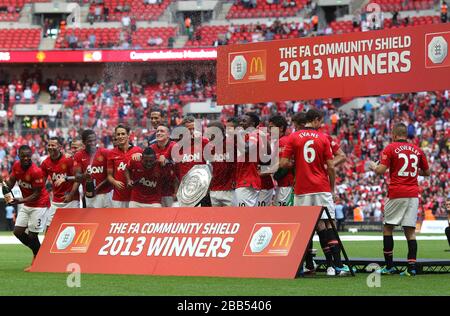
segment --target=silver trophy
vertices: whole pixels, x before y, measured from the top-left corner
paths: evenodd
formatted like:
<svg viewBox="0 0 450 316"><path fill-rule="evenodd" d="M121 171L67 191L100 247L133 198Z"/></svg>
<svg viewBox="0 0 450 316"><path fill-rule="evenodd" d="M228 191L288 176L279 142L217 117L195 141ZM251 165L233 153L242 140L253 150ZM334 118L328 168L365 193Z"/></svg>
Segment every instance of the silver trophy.
<svg viewBox="0 0 450 316"><path fill-rule="evenodd" d="M178 201L180 207L194 207L198 205L203 198L207 195L212 177L212 166L207 164L200 165L196 165L184 176L178 189L177 196Z"/></svg>

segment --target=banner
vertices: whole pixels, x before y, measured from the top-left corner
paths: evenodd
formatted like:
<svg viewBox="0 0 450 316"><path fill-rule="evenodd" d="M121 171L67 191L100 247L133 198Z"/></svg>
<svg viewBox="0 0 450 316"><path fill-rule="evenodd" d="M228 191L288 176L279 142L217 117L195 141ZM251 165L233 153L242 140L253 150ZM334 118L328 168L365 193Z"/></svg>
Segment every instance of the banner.
<svg viewBox="0 0 450 316"><path fill-rule="evenodd" d="M352 33L343 35L302 38L238 45L222 46L218 47L217 78L217 96L219 105L263 102L363 96L420 91L438 90L450 88L450 56L448 52L450 41L450 23L403 28L395 28L387 30Z"/></svg>
<svg viewBox="0 0 450 316"><path fill-rule="evenodd" d="M183 49L161 50L63 50L41 51L0 51L0 63L83 63L120 62L149 62L172 61L214 60L217 58L217 52L215 48L206 48L204 49Z"/></svg>
<svg viewBox="0 0 450 316"><path fill-rule="evenodd" d="M421 226L420 233L430 233L441 234L445 234L445 228L449 226L449 222L445 220L424 220Z"/></svg>
<svg viewBox="0 0 450 316"><path fill-rule="evenodd" d="M78 264L82 273L167 275L272 278L295 278L308 243L321 213L321 207L283 207L282 211L277 207L245 208L224 207L220 208L171 208L149 209L58 209L31 270L33 272L66 272L69 265Z"/></svg>

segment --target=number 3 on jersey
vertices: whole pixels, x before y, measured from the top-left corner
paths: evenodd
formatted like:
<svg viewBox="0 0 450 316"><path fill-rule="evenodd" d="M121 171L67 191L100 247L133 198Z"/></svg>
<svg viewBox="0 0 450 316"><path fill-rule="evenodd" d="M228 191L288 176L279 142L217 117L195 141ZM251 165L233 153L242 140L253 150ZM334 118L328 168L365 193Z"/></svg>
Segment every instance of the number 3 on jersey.
<svg viewBox="0 0 450 316"><path fill-rule="evenodd" d="M316 154L314 148L310 147L310 146L314 144L314 140L308 140L305 144L303 149L303 153L305 161L308 163L312 163L314 160L316 156Z"/></svg>
<svg viewBox="0 0 450 316"><path fill-rule="evenodd" d="M417 175L417 171L418 169L417 165L418 163L418 159L417 155L411 154L408 159L408 157L405 153L400 153L398 156L399 159L403 159L404 163L402 167L398 172L398 176L405 177L410 177L408 176L414 177ZM409 167L409 163L411 159L411 167L415 170L412 172L408 172L405 170Z"/></svg>

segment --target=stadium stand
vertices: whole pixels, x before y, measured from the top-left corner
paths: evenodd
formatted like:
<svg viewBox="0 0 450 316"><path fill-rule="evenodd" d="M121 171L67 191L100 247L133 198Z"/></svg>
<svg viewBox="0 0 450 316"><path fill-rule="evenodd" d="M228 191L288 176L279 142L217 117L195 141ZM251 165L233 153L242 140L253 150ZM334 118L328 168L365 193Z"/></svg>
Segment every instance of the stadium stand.
<svg viewBox="0 0 450 316"><path fill-rule="evenodd" d="M272 3L272 4L267 3L270 1L244 1L242 0L232 6L227 16L227 19L252 18L267 18L272 17L277 18L295 16L299 10L301 10L305 6L308 1L307 0L287 1L281 1L277 4Z"/></svg>
<svg viewBox="0 0 450 316"><path fill-rule="evenodd" d="M145 20L149 21L158 19L170 4L172 0L148 0L144 1L142 0L138 1L120 0L107 0L103 1L94 1L89 8L90 16L94 18L95 21L120 21L125 16L131 16L139 20Z"/></svg>
<svg viewBox="0 0 450 316"><path fill-rule="evenodd" d="M414 0L410 1L398 0L377 0L375 1L371 1L371 3L375 3L380 5L382 11L386 11L390 12L395 11L404 11L419 10L423 10L430 9L434 7L434 0Z"/></svg>
<svg viewBox="0 0 450 316"><path fill-rule="evenodd" d="M34 49L38 48L40 42L42 29L38 28L27 28L25 29L0 29L0 48L5 49Z"/></svg>

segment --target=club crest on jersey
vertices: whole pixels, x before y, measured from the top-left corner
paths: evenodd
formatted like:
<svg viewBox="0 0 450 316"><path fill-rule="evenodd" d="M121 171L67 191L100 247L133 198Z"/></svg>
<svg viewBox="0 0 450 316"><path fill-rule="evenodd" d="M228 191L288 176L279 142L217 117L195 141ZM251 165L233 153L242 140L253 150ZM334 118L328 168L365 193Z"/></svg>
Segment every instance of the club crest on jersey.
<svg viewBox="0 0 450 316"><path fill-rule="evenodd" d="M184 154L182 159L182 163L198 161L200 161L200 153L196 153L194 154Z"/></svg>
<svg viewBox="0 0 450 316"><path fill-rule="evenodd" d="M102 166L98 167L89 165L87 168L87 172L90 174L102 174L104 171L104 167Z"/></svg>
<svg viewBox="0 0 450 316"><path fill-rule="evenodd" d="M103 156L98 156L97 159L100 163L101 162L104 160Z"/></svg>
<svg viewBox="0 0 450 316"><path fill-rule="evenodd" d="M25 181L29 182L31 179L32 178L28 175L25 176Z"/></svg>
<svg viewBox="0 0 450 316"><path fill-rule="evenodd" d="M125 171L126 167L126 163L122 162L121 162L118 167L117 170L120 171Z"/></svg>
<svg viewBox="0 0 450 316"><path fill-rule="evenodd" d="M32 185L30 183L20 180L18 182L19 187L21 187L25 189L32 189Z"/></svg>
<svg viewBox="0 0 450 316"><path fill-rule="evenodd" d="M61 167L64 171L65 170L67 169L67 165L66 164L62 164Z"/></svg>
<svg viewBox="0 0 450 316"><path fill-rule="evenodd" d="M156 188L157 184L157 182L155 181L151 181L144 178L141 178L139 181L139 183L147 187L154 188Z"/></svg>

